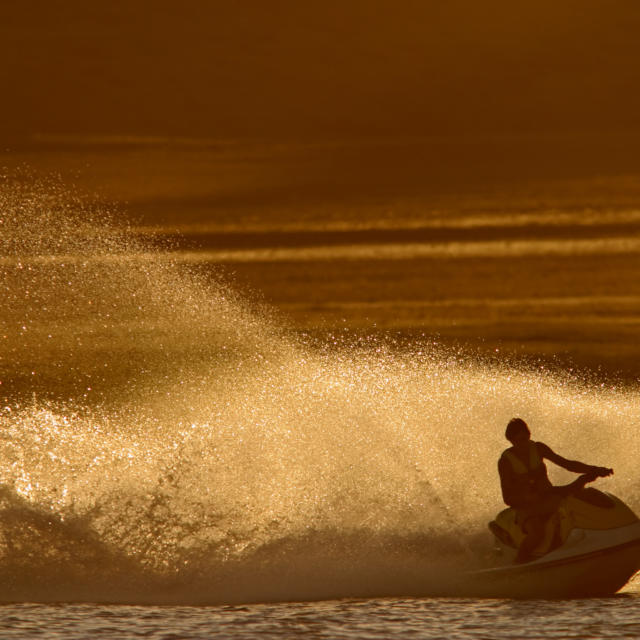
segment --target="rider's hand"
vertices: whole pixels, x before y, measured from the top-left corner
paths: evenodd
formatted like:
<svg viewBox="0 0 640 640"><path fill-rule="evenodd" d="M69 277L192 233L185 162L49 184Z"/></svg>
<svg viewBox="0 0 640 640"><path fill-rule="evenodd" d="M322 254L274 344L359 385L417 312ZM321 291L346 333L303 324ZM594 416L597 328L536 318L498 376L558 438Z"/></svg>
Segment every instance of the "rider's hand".
<svg viewBox="0 0 640 640"><path fill-rule="evenodd" d="M613 474L613 469L610 468L593 466L591 471L597 475L597 477L605 477L609 476Z"/></svg>

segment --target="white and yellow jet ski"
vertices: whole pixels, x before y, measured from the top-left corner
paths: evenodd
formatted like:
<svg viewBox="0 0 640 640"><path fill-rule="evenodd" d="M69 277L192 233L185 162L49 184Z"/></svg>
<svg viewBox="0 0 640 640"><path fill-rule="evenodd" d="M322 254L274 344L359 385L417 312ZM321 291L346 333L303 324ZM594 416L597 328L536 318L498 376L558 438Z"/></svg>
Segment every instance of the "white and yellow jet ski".
<svg viewBox="0 0 640 640"><path fill-rule="evenodd" d="M500 560L498 566L469 573L470 586L474 594L490 597L540 598L587 597L612 595L623 587L640 568L640 521L633 511L617 497L589 487L578 496L571 495L564 499L557 512L547 523L544 537L534 552L535 560L521 564L514 564L517 550L525 535L516 521L515 511L509 508L502 511L488 526L496 538Z"/></svg>

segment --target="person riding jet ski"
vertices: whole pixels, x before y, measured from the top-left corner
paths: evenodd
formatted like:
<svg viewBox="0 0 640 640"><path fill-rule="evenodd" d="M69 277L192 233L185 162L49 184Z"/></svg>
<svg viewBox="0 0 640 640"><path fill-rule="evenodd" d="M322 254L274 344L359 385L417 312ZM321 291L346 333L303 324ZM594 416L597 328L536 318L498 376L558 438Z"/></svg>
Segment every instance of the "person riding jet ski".
<svg viewBox="0 0 640 640"><path fill-rule="evenodd" d="M513 418L507 425L505 436L513 445L503 452L498 463L502 493L504 502L516 511L516 521L526 535L520 544L515 562L520 563L529 562L535 558L533 553L543 537L548 520L554 515L564 498L571 495L590 501L585 485L599 477L605 477L614 473L611 468L588 465L581 462L568 460L557 454L547 444L532 441L529 429L525 421L520 418ZM570 471L582 474L573 482L564 486L553 486L549 480L544 459L548 460Z"/></svg>

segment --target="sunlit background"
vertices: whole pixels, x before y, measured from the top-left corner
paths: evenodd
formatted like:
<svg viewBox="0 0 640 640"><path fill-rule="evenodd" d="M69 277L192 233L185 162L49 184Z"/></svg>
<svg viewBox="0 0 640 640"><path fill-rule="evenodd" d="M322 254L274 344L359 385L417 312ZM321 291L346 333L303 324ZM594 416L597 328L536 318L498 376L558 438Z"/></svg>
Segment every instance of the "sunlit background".
<svg viewBox="0 0 640 640"><path fill-rule="evenodd" d="M638 73L640 10L634 2L412 2L247 2L125 3L38 2L27 5L6 2L0 9L0 81L3 87L1 163L11 170L26 163L35 172L60 174L64 181L116 211L116 223L132 224L137 235L168 235L175 247L202 252L190 261L231 265L236 288L252 290L284 313L290 326L314 331L347 327L370 332L374 327L438 335L443 342L470 343L476 349L542 355L636 379L639 351L635 337L640 306L637 250L640 186L640 98Z"/></svg>

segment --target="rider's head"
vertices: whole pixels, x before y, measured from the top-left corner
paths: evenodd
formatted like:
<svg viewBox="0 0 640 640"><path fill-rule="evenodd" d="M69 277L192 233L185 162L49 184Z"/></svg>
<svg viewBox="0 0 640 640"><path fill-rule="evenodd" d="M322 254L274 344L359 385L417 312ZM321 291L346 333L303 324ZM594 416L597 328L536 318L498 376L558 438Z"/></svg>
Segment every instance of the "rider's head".
<svg viewBox="0 0 640 640"><path fill-rule="evenodd" d="M506 438L514 445L530 440L530 431L525 421L520 418L513 418L508 423L505 434Z"/></svg>

